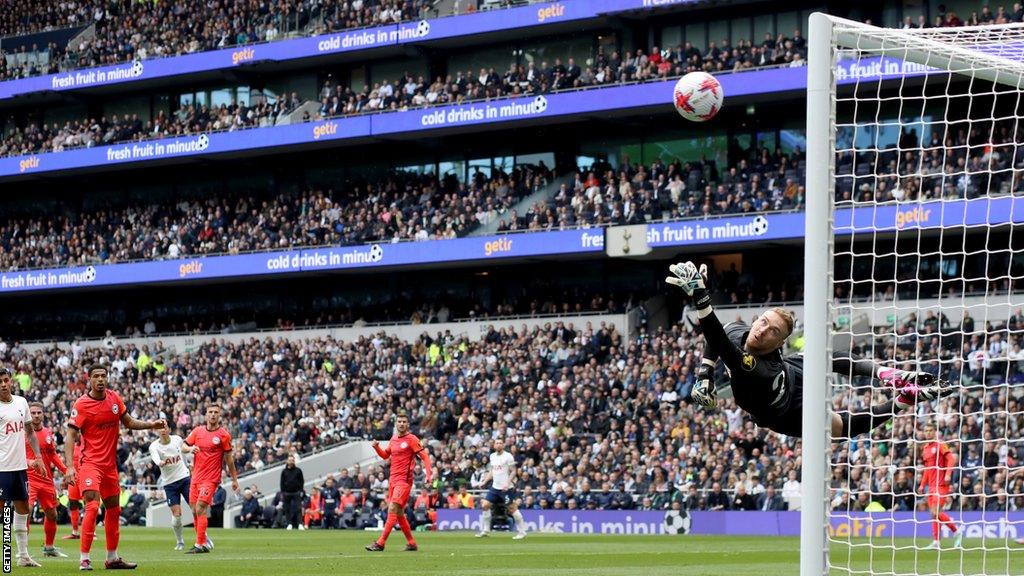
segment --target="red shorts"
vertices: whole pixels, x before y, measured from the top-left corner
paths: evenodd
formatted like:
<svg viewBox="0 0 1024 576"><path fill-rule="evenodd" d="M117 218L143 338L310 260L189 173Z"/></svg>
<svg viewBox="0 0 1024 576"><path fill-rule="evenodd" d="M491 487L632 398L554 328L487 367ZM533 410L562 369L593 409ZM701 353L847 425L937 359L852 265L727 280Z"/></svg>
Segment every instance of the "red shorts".
<svg viewBox="0 0 1024 576"><path fill-rule="evenodd" d="M396 484L398 483L389 485L389 490L387 500L390 503L405 507L410 496L412 486L409 484Z"/></svg>
<svg viewBox="0 0 1024 576"><path fill-rule="evenodd" d="M57 495L54 486L51 482L39 483L33 483L29 481L29 497L28 504L30 508L37 502L43 510L57 509Z"/></svg>
<svg viewBox="0 0 1024 576"><path fill-rule="evenodd" d="M937 508L941 511L945 506L949 499L949 495L947 491L939 491L937 492L929 492L927 499L928 506L931 510Z"/></svg>
<svg viewBox="0 0 1024 576"><path fill-rule="evenodd" d="M119 496L121 491L118 475L116 470L102 470L96 466L88 464L83 464L76 472L77 476L76 481L78 485L78 490L84 493L90 491L98 491L101 498L105 499L110 497Z"/></svg>
<svg viewBox="0 0 1024 576"><path fill-rule="evenodd" d="M212 499L220 483L215 481L198 482L193 479L190 486L189 503L194 504L197 502L203 502L210 506Z"/></svg>
<svg viewBox="0 0 1024 576"><path fill-rule="evenodd" d="M69 501L81 501L82 499L81 491L79 489L77 482L76 483L68 486L67 492Z"/></svg>

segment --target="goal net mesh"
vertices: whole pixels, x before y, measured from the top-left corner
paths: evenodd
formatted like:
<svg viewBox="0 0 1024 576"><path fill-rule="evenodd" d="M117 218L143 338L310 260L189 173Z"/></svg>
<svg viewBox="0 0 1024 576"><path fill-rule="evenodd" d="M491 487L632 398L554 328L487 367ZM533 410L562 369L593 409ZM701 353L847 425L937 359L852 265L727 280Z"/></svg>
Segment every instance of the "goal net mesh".
<svg viewBox="0 0 1024 576"><path fill-rule="evenodd" d="M891 421L857 438L832 437L827 495L827 574L1024 574L1024 518L1024 282L1024 231L1017 228L1024 219L1024 125L1021 121L1024 68L1024 27L1018 25L924 30L889 30L837 20L833 27L834 113L830 126L834 148L832 228L833 254L829 316L832 326L831 352L865 357L889 367L929 373L955 387L952 395L904 410L893 407ZM894 396L880 381L844 375L832 378L831 411L842 415L865 414ZM924 480L931 430L955 458L953 466L937 468L936 476L950 481L949 494ZM936 541L934 513L949 519L939 521Z"/></svg>

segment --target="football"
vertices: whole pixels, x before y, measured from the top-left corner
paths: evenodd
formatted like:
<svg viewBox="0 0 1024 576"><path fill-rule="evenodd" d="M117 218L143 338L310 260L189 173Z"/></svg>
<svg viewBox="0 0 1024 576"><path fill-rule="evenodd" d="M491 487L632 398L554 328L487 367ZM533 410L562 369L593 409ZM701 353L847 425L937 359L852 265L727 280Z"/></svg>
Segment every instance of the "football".
<svg viewBox="0 0 1024 576"><path fill-rule="evenodd" d="M724 95L721 85L713 76L704 72L692 72L679 79L674 88L673 103L678 113L689 121L703 122L711 119L717 115L723 105Z"/></svg>

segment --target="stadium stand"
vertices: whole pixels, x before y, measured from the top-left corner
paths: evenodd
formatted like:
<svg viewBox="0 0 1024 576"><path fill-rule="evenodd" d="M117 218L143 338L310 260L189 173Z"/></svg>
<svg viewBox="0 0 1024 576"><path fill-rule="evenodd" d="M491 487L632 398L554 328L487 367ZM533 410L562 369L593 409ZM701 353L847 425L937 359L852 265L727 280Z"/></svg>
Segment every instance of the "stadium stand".
<svg viewBox="0 0 1024 576"><path fill-rule="evenodd" d="M462 507L456 491L482 473L488 439L498 435L514 440L526 508L668 509L676 501L684 509L736 509L765 503L758 497L770 488L791 508L799 507L799 439L764 433L728 400L721 400L723 411L705 413L681 402L700 357L701 341L686 322L629 340L614 326L555 325L531 330L487 330L480 339L426 333L414 342L380 335L345 343L332 338L264 340L253 338L239 345L211 340L190 352L177 354L133 345L28 352L18 345L0 344L0 360L32 378L27 395L58 407L85 384L80 366L104 357L111 365L115 385L140 417L170 416L183 429L193 423L195 407L213 400L227 405L231 434L249 441L236 444L236 456L243 470L258 470L292 453L304 454L348 437L380 437L394 409L412 407L416 432L431 439L438 479L431 507ZM1021 447L983 439L1021 437L1021 418L993 418L988 412L1006 407L1010 415L1021 414L1017 393L1024 382L1024 357L1019 340L1024 324L1024 311L1017 311L1006 325L982 325L966 315L957 327L941 316L906 316L855 352L884 357L893 346L900 362L910 362L923 341L927 359L915 365L968 387L962 401L952 396L934 406L942 433L965 439L958 448L964 466L953 474L964 487L963 509L1024 510L1021 479L1004 484L1005 467L1022 459ZM836 458L851 465L835 467L834 488L854 486L857 491L834 490L833 507L858 510L873 499L895 497L890 506L903 511L925 506L914 497L913 430L910 417L898 417L890 431L875 430L876 442L853 442ZM156 479L145 448L149 439L124 435L121 471L128 485ZM332 481L376 503L386 492L378 469L346 471ZM870 387L850 405L836 405L835 410L860 409L870 403ZM70 383L66 388L43 385L55 381Z"/></svg>
<svg viewBox="0 0 1024 576"><path fill-rule="evenodd" d="M545 166L521 166L508 174L498 173L487 179L482 174L468 183L400 173L376 183L349 185L343 190L311 190L296 194L220 196L216 198L178 199L172 203L139 205L69 214L55 223L52 213L29 219L9 221L0 226L0 269L11 269L120 262L181 257L205 254L247 252L301 246L362 244L376 242L454 238L469 234L475 227L507 211L518 199L545 185L552 176Z"/></svg>
<svg viewBox="0 0 1024 576"><path fill-rule="evenodd" d="M20 78L78 68L186 54L253 43L274 41L294 34L313 34L420 19L432 2L425 0L356 0L351 2L333 1L290 0L285 2L205 2L178 4L167 2L109 2L101 0L70 2L49 0L44 2L7 1L0 17L0 36L25 36L47 30L96 26L95 36L73 45L60 46L52 44L43 50L21 49L0 59L0 79ZM43 56L27 57L45 51Z"/></svg>
<svg viewBox="0 0 1024 576"><path fill-rule="evenodd" d="M570 57L564 64L560 58L523 65L511 64L505 73L496 72L493 68L452 72L429 83L422 76L414 77L407 72L394 82L383 79L358 91L328 79L321 85L319 107L306 121L359 114L401 110L508 97L592 88L616 84L664 80L699 70L714 72L742 71L756 67L783 65L792 66L804 65L801 54L806 55L805 41L797 30L791 38L782 37L755 45L743 39L734 48L725 40L720 47L713 41L705 54L688 43L669 50L638 48L621 56L616 50L606 54L601 46L582 68ZM137 118L85 119L65 122L62 126L33 123L13 126L0 142L0 156L59 151L81 147L204 132L233 130L272 125L277 119L300 107L305 102L294 92L271 103L264 94L247 105L232 103L214 107L187 105L169 114L159 113L150 120Z"/></svg>

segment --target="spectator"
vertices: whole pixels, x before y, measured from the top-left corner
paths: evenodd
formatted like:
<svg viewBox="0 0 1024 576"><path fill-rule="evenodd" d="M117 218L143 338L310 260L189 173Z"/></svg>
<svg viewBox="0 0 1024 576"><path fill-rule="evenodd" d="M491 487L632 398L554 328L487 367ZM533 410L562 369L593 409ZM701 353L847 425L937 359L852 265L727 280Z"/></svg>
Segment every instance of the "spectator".
<svg viewBox="0 0 1024 576"><path fill-rule="evenodd" d="M246 528L253 526L258 527L262 516L263 511L257 499L255 498L251 489L247 488L243 491L243 500L240 515L236 517L235 523L237 527Z"/></svg>
<svg viewBox="0 0 1024 576"><path fill-rule="evenodd" d="M311 524L315 523L317 526L322 527L321 523L324 517L324 510L325 502L318 487L313 487L305 507L303 517L303 524L306 529L310 528Z"/></svg>
<svg viewBox="0 0 1024 576"><path fill-rule="evenodd" d="M338 528L338 514L345 509L346 505L350 505L354 504L354 499L351 494L351 490L346 489L347 502L343 502L341 494L336 486L333 476L329 476L326 480L321 492L323 504L323 527L326 529Z"/></svg>
<svg viewBox="0 0 1024 576"><path fill-rule="evenodd" d="M139 492L138 485L133 485L130 491L130 495L128 499L127 505L122 508L121 515L126 525L145 525L145 511L148 505L147 501L144 494Z"/></svg>
<svg viewBox="0 0 1024 576"><path fill-rule="evenodd" d="M721 484L716 481L712 486L711 491L706 498L705 510L714 511L731 510L731 503L727 494L722 491Z"/></svg>
<svg viewBox="0 0 1024 576"><path fill-rule="evenodd" d="M285 519L287 523L287 529L290 530L297 526L301 530L305 529L305 525L300 522L302 501L304 497L304 477L301 469L296 466L294 456L288 455L286 465L282 470L280 481L280 489L283 496L283 503Z"/></svg>
<svg viewBox="0 0 1024 576"><path fill-rule="evenodd" d="M786 503L781 495L777 494L774 486L769 485L762 494L757 497L757 501L755 507L756 510L767 511L783 511L787 510Z"/></svg>

